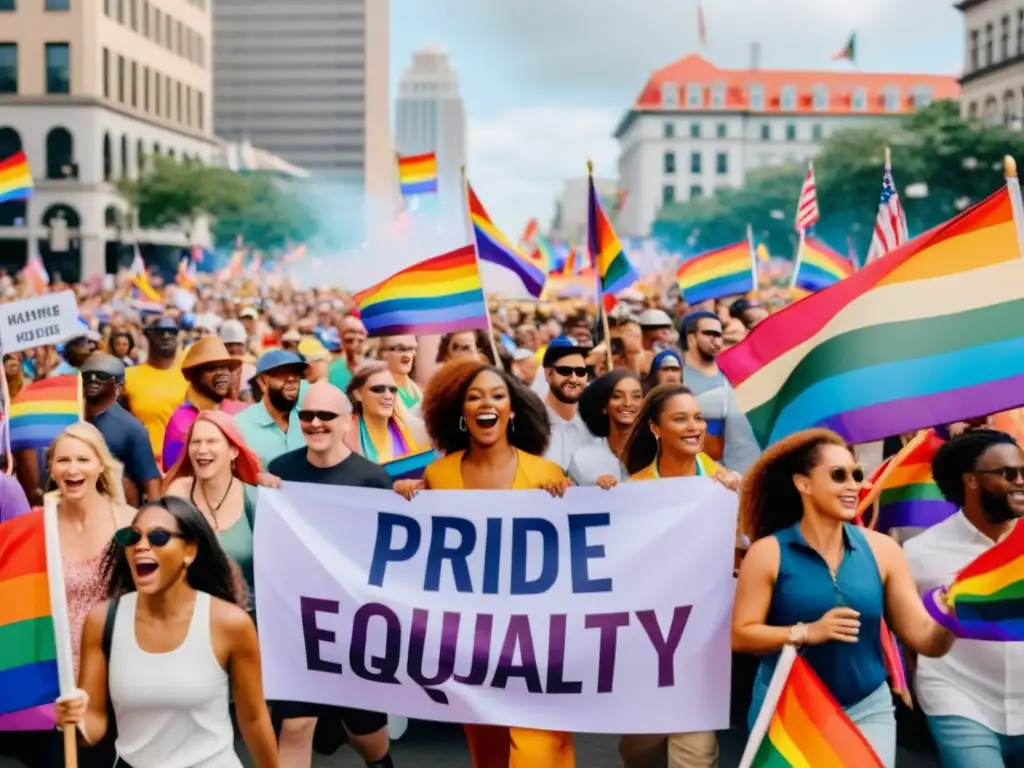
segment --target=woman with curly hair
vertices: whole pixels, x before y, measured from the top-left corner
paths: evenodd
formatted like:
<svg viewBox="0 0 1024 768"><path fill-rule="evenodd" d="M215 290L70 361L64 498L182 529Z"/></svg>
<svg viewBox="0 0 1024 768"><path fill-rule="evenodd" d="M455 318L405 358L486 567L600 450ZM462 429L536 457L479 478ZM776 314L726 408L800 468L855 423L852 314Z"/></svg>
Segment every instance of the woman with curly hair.
<svg viewBox="0 0 1024 768"><path fill-rule="evenodd" d="M892 538L854 525L863 471L842 439L830 430L801 431L771 446L745 475L741 492L741 521L754 542L741 564L732 620L732 643L734 652L762 655L748 717L751 725L760 710L780 652L786 644L802 648L804 657L857 726L886 766L894 766L896 754L896 726L882 641L882 616L907 648L926 657L940 657L951 649L955 636L932 619L922 603L903 552Z"/></svg>
<svg viewBox="0 0 1024 768"><path fill-rule="evenodd" d="M599 377L586 386L579 400L578 413L590 432L600 442L587 444L573 453L567 472L570 478L578 485L595 485L600 477L609 475L623 482L628 476L620 459L629 432L638 415L643 397L643 390L639 374L625 369L617 369Z"/></svg>
<svg viewBox="0 0 1024 768"><path fill-rule="evenodd" d="M546 410L538 397L505 371L469 358L449 362L432 377L424 394L423 412L428 434L445 456L427 467L425 476L418 487L439 490L520 490L541 489L560 497L571 483L559 466L541 457L549 441L550 425ZM572 734L496 725L465 725L465 729L474 768L572 768L575 764ZM396 490L410 497L414 488L396 485Z"/></svg>

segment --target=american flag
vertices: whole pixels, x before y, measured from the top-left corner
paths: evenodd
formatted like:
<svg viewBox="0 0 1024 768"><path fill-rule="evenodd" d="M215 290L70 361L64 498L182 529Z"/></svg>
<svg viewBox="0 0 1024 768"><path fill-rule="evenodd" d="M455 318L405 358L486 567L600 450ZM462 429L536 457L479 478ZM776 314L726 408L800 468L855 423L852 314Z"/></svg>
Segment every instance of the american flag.
<svg viewBox="0 0 1024 768"><path fill-rule="evenodd" d="M800 194L796 219L796 231L805 232L819 220L819 210L817 200L813 164L809 164Z"/></svg>
<svg viewBox="0 0 1024 768"><path fill-rule="evenodd" d="M891 164L887 162L884 169L880 202L871 244L867 257L866 263L872 262L905 243L909 237L906 218L892 175Z"/></svg>

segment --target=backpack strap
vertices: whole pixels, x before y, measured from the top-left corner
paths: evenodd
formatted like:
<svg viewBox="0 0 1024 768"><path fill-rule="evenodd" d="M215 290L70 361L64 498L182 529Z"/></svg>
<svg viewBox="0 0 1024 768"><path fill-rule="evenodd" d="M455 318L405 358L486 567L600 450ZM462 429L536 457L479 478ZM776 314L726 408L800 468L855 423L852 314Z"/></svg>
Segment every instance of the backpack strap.
<svg viewBox="0 0 1024 768"><path fill-rule="evenodd" d="M114 628L119 601L119 596L115 596L108 602L102 638L102 649L105 657L109 663L111 653Z"/></svg>

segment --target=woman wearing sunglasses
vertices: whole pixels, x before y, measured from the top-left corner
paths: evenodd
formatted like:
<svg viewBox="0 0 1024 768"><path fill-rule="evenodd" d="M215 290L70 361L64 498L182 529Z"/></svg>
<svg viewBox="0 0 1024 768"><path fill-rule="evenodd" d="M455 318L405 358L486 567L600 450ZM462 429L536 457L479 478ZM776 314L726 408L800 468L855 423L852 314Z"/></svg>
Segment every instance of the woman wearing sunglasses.
<svg viewBox="0 0 1024 768"><path fill-rule="evenodd" d="M352 427L347 434L347 444L351 450L378 464L384 464L427 449L429 443L421 423L398 405L401 392L386 361L367 361L357 368L347 389L347 394L353 405Z"/></svg>
<svg viewBox="0 0 1024 768"><path fill-rule="evenodd" d="M841 438L828 430L809 430L792 435L767 449L742 481L740 516L745 530L754 541L741 564L732 620L733 651L761 656L748 717L751 726L759 712L781 649L788 644L802 649L802 655L864 735L886 767L896 764L896 726L881 635L883 615L906 648L928 657L941 657L953 646L953 635L934 621L923 606L903 552L892 538L854 525L863 472Z"/></svg>
<svg viewBox="0 0 1024 768"><path fill-rule="evenodd" d="M234 749L228 697L234 695L240 730L256 767L278 766L273 730L262 690L260 654L254 625L243 608L247 590L203 514L185 499L169 496L142 507L129 527L118 529L104 563L110 601L94 609L87 619L82 644L83 659L77 692L56 702L57 721L62 727L77 726L87 744L101 739L112 725L108 720L108 701L116 723L118 763L135 768L164 768L173 754L175 765L242 768Z"/></svg>

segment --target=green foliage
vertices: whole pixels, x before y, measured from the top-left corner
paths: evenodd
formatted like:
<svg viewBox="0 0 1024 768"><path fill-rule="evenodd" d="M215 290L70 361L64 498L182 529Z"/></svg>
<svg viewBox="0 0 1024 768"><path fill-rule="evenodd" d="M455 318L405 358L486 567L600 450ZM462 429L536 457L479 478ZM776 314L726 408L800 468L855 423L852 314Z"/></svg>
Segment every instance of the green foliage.
<svg viewBox="0 0 1024 768"><path fill-rule="evenodd" d="M873 123L861 128L839 131L828 138L814 162L821 219L815 227L816 234L842 253L847 252L847 238L851 238L861 259L868 251L876 215L886 146L891 147L894 176L907 216L912 237L955 216L964 203L974 204L995 191L1002 182L1002 156L1009 154L1024 161L1024 134L962 120L957 103L943 100L896 123ZM795 249L794 212L805 170L804 166L779 166L751 172L743 189L720 191L715 197L669 206L660 212L653 232L674 248L691 252L715 248L743 239L747 223L775 256L791 257ZM927 197L913 198L904 193L909 185L927 184Z"/></svg>
<svg viewBox="0 0 1024 768"><path fill-rule="evenodd" d="M242 235L245 242L264 250L282 248L287 244L307 241L318 231L318 222L313 212L301 198L287 188L285 184L267 175L258 174L244 177L247 181L249 194L245 206L232 212L225 212L217 217L215 236L217 246L230 247L238 234Z"/></svg>

